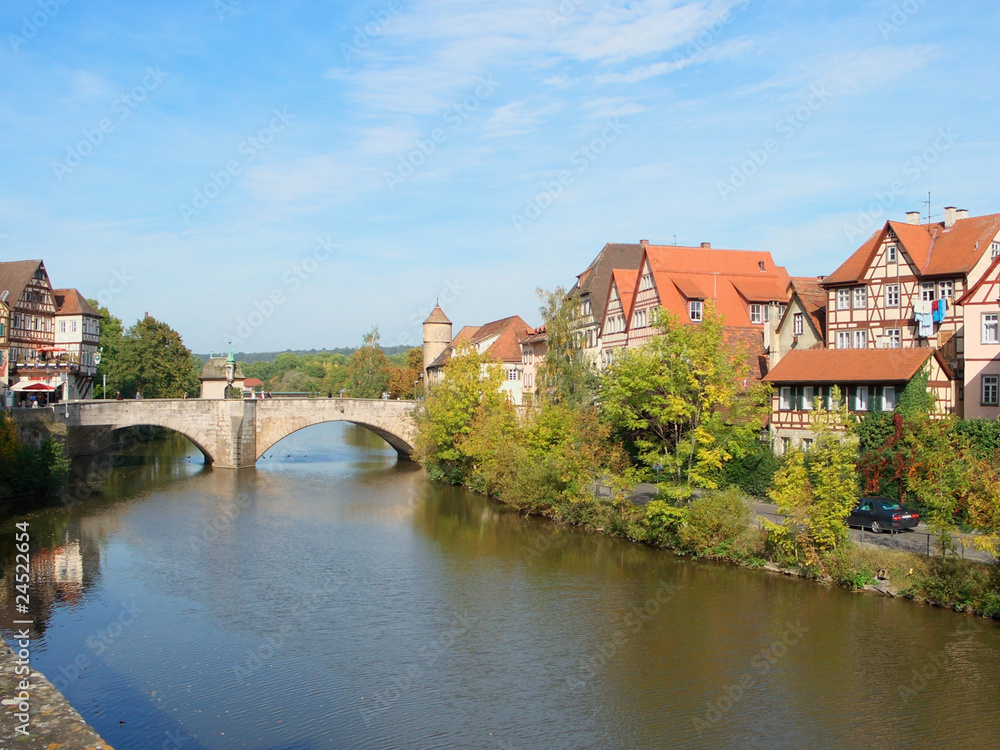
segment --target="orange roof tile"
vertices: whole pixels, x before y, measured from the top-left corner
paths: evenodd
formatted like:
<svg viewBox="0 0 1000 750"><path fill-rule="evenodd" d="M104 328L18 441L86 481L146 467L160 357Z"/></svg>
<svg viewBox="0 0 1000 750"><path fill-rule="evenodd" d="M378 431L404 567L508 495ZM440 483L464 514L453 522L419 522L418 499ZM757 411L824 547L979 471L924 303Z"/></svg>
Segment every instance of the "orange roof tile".
<svg viewBox="0 0 1000 750"><path fill-rule="evenodd" d="M940 364L945 365L936 351L928 348L907 348L903 349L813 349L789 351L763 379L767 382L789 384L888 383L908 382L932 355L937 356Z"/></svg>
<svg viewBox="0 0 1000 750"><path fill-rule="evenodd" d="M95 310L81 293L75 289L53 289L52 291L56 306L56 315L85 315L99 318L100 314Z"/></svg>
<svg viewBox="0 0 1000 750"><path fill-rule="evenodd" d="M626 315L631 308L632 300L636 287L637 278L639 273L638 269L634 270L620 269L613 269L612 274L612 282L617 288L621 301L622 308Z"/></svg>
<svg viewBox="0 0 1000 750"><path fill-rule="evenodd" d="M423 323L435 323L450 324L451 322L447 317L439 305L436 305L427 318Z"/></svg>

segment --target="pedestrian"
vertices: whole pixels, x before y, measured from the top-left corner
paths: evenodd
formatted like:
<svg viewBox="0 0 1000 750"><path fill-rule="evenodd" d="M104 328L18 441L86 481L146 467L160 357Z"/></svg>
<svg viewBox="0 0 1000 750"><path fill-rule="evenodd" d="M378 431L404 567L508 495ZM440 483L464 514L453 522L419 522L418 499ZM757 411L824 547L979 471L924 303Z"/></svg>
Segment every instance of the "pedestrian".
<svg viewBox="0 0 1000 750"><path fill-rule="evenodd" d="M35 395L31 395L29 400L30 408L36 408L38 407L38 403L37 399Z"/></svg>
<svg viewBox="0 0 1000 750"><path fill-rule="evenodd" d="M122 395L120 391L116 391L116 395L115 398L117 401L121 401L123 399Z"/></svg>
<svg viewBox="0 0 1000 750"><path fill-rule="evenodd" d="M183 394L182 399L187 399L188 397L188 393L186 390Z"/></svg>
<svg viewBox="0 0 1000 750"><path fill-rule="evenodd" d="M142 398L142 396L141 391L137 390L136 392L135 399L137 400L141 400Z"/></svg>
<svg viewBox="0 0 1000 750"><path fill-rule="evenodd" d="M332 390L329 390L328 393L328 398L332 398L333 394L332 395Z"/></svg>

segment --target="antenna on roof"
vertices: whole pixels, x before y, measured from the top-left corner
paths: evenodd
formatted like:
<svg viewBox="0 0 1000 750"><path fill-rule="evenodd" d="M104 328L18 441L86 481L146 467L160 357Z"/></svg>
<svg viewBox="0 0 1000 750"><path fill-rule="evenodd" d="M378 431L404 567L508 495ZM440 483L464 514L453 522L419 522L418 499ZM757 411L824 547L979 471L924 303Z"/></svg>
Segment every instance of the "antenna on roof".
<svg viewBox="0 0 1000 750"><path fill-rule="evenodd" d="M926 223L928 227L929 232L930 230L929 224L930 226L932 216L931 211L931 193L932 192L928 191L928 196L927 200L921 203L927 206L927 210Z"/></svg>
<svg viewBox="0 0 1000 750"><path fill-rule="evenodd" d="M677 243L676 234L673 234L673 245L677 247Z"/></svg>

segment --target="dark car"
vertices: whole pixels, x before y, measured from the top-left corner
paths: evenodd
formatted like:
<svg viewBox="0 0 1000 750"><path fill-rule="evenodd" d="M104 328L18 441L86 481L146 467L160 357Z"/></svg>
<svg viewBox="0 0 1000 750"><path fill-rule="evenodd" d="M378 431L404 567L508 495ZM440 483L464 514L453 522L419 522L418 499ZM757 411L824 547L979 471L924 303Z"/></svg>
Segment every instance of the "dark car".
<svg viewBox="0 0 1000 750"><path fill-rule="evenodd" d="M847 525L871 528L872 532L877 533L888 530L897 530L915 528L919 521L919 514L907 509L897 501L887 497L861 497L858 504L851 512L847 520Z"/></svg>

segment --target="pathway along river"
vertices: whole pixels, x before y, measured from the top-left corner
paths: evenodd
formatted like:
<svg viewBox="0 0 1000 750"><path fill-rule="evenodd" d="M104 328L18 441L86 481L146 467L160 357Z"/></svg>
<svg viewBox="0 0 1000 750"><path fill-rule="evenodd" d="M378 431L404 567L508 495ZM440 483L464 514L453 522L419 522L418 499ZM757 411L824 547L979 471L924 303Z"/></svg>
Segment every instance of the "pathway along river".
<svg viewBox="0 0 1000 750"><path fill-rule="evenodd" d="M137 452L113 474L100 498L31 516L36 665L117 750L164 748L499 748L781 748L1000 747L1000 626L913 603L831 589L795 579L678 558L668 553L523 517L463 490L431 485L418 466L396 463L394 451L357 427L324 424L284 440L254 471L207 470L189 444L172 440ZM13 519L0 532L13 539Z"/></svg>

